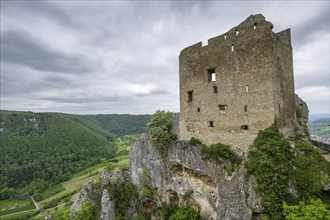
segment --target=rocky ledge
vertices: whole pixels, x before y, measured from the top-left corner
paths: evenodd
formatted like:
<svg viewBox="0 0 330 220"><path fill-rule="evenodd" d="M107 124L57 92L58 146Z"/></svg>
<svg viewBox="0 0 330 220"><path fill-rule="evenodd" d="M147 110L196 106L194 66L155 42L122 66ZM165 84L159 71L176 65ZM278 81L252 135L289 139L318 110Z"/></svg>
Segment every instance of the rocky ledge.
<svg viewBox="0 0 330 220"><path fill-rule="evenodd" d="M164 203L174 202L181 205L188 205L199 211L203 219L231 219L252 219L254 212L260 212L262 208L260 202L253 189L253 178L247 178L242 164L234 171L229 173L225 163L219 165L212 160L208 160L204 158L201 152L201 146L193 146L184 141L176 141L171 143L166 149L160 150L155 147L152 147L146 135L144 135L134 144L130 154L130 166L131 176L133 183L139 185L143 184L141 181L143 175L147 175L151 185L159 196L154 198L157 204Z"/></svg>

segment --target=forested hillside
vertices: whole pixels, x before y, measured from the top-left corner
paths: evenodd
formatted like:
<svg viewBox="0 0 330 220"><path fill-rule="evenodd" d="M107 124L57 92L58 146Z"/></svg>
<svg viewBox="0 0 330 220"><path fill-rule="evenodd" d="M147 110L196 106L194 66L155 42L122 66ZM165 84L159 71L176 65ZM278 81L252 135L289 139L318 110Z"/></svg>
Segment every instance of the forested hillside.
<svg viewBox="0 0 330 220"><path fill-rule="evenodd" d="M1 111L0 124L0 134L1 148L0 165L1 199L9 198L15 195L24 194L34 195L37 199L39 193L52 185L69 179L73 174L93 165L100 162L100 158L112 158L116 156L115 137L122 134L128 134L141 133L145 131L145 123L149 120L150 116L146 115L142 116L120 115L104 115L96 116L88 115L84 116L55 113L41 113L23 112Z"/></svg>
<svg viewBox="0 0 330 220"><path fill-rule="evenodd" d="M144 125L150 121L151 117L151 115L126 115L128 114L120 115L115 114L113 115L89 115L81 116L87 119L92 120L101 127L106 130L117 135L136 134L145 133L146 131L146 126Z"/></svg>

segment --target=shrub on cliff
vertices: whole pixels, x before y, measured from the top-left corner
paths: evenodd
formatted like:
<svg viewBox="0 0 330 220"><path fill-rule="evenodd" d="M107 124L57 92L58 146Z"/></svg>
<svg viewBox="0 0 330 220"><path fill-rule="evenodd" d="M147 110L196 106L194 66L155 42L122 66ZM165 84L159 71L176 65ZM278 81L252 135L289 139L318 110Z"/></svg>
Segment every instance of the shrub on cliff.
<svg viewBox="0 0 330 220"><path fill-rule="evenodd" d="M290 162L293 156L288 142L283 138L276 125L272 125L272 126L262 131L260 131L252 146L248 156L248 160L245 164L245 166L249 175L254 175L257 183L256 189L261 198L263 206L264 206L273 219L283 219L282 214L282 202L287 201L290 197L288 189L290 170Z"/></svg>
<svg viewBox="0 0 330 220"><path fill-rule="evenodd" d="M176 136L170 133L171 125L171 124L173 120L173 113L159 110L157 110L153 115L150 122L147 124L147 128L150 136L151 143L155 146L159 148L164 148L171 140L175 140Z"/></svg>
<svg viewBox="0 0 330 220"><path fill-rule="evenodd" d="M285 217L286 220L294 220L298 219L301 220L322 219L330 219L330 212L329 205L327 205L320 200L322 199L311 199L307 201L300 201L298 205L289 206L286 202L284 202L283 207L283 213Z"/></svg>
<svg viewBox="0 0 330 220"><path fill-rule="evenodd" d="M256 190L260 197L262 204L266 210L266 213L270 215L271 219L284 219L283 212L283 203L285 202L291 205L297 204L299 200L305 200L311 198L323 198L323 192L322 188L328 179L330 171L329 164L309 143L297 143L295 149L290 147L290 143L283 137L275 124L264 130L259 132L257 137L252 145L245 165L248 175L253 175L256 180Z"/></svg>

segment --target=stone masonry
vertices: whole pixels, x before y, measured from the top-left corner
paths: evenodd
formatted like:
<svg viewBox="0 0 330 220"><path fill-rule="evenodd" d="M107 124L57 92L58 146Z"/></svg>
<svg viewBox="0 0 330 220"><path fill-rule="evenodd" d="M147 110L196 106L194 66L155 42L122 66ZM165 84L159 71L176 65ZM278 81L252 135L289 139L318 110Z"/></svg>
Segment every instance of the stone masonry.
<svg viewBox="0 0 330 220"><path fill-rule="evenodd" d="M248 16L246 20L226 33L208 40L208 45L202 46L201 42L183 49L179 57L180 91L180 104L181 114L179 124L179 139L188 140L192 137L200 138L204 144L221 143L230 145L240 153L247 152L249 146L255 138L259 130L267 128L276 120L278 126L285 137L293 137L296 120L293 67L290 29L277 33L272 32L273 24L265 20L262 14Z"/></svg>

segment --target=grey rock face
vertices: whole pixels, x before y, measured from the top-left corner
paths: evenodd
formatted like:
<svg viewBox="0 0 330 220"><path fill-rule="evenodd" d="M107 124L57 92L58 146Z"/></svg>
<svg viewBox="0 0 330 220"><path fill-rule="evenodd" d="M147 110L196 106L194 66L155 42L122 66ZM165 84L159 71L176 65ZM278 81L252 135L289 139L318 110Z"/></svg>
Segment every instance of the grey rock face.
<svg viewBox="0 0 330 220"><path fill-rule="evenodd" d="M131 150L130 161L131 177L134 184L141 184L142 173L146 172L153 188L157 190L162 200L157 202L166 202L173 201L193 207L199 211L203 219L220 219L224 220L241 219L252 219L252 210L261 211L260 201L254 192L253 185L253 179L248 180L245 175L245 171L242 166L230 175L227 172L221 164L221 166L212 161L203 159L200 147L188 145L187 142L181 141L172 142L169 147L162 152L156 148L152 148L146 136L144 136L136 142Z"/></svg>
<svg viewBox="0 0 330 220"><path fill-rule="evenodd" d="M307 104L300 98L299 99L298 95L295 95L295 102L296 120L295 126L296 128L296 135L300 138L305 140L309 140L309 132L307 122L308 124L308 114L309 112Z"/></svg>
<svg viewBox="0 0 330 220"><path fill-rule="evenodd" d="M96 198L96 194L93 190L92 185L93 184L89 183L84 185L83 186L78 194L77 194L73 203L71 206L70 211L70 217L71 219L74 218L75 214L75 212L77 212L81 210L82 206L85 201L91 204L92 204L95 202Z"/></svg>
<svg viewBox="0 0 330 220"><path fill-rule="evenodd" d="M101 204L101 213L100 220L111 220L115 219L115 206L114 202L110 200L110 197L107 190L105 188L102 193Z"/></svg>
<svg viewBox="0 0 330 220"><path fill-rule="evenodd" d="M70 219L74 218L75 212L80 211L82 206L84 202L88 202L90 204L95 204L99 202L101 203L101 211L98 217L96 215L96 219L109 220L113 220L115 216L114 206L115 207L114 202L110 200L109 192L104 188L110 183L116 183L119 181L130 181L130 177L128 172L122 171L112 171L104 170L99 174L99 178L93 181L84 185L76 196L73 204L70 209ZM101 187L95 187L99 185Z"/></svg>

